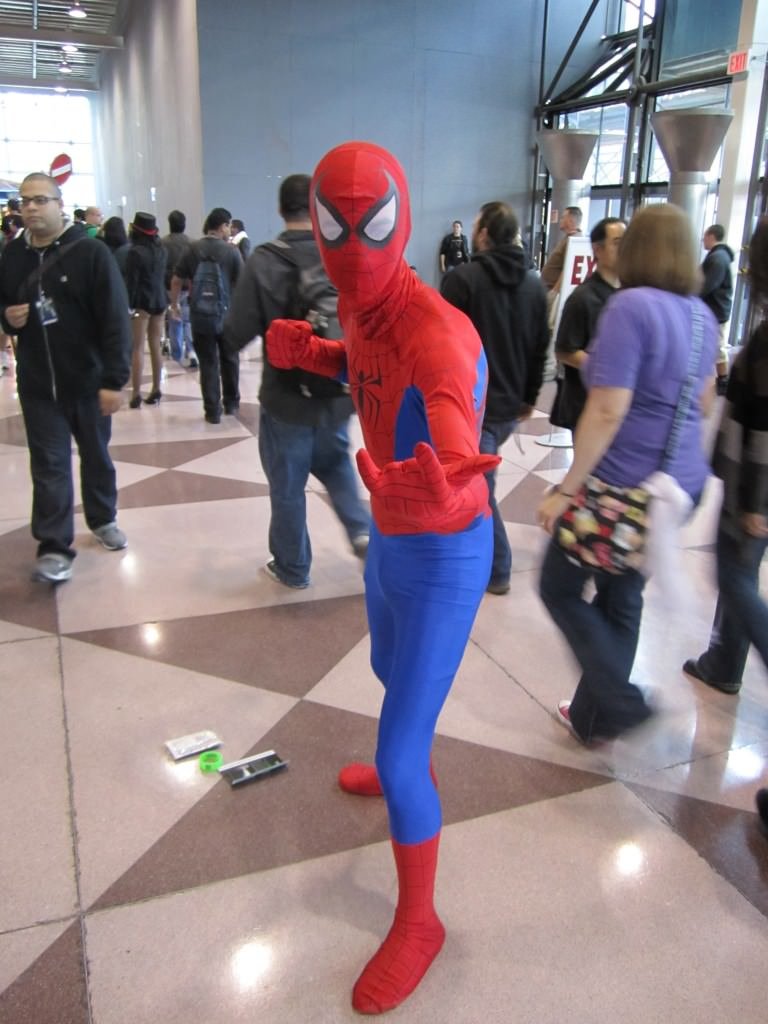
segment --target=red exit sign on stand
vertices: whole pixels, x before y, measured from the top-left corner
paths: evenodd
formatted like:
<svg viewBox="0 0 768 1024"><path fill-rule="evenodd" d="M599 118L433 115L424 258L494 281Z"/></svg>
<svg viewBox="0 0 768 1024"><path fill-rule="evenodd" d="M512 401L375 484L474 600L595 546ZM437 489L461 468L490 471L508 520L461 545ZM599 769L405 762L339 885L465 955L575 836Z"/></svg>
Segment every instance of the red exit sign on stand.
<svg viewBox="0 0 768 1024"><path fill-rule="evenodd" d="M729 55L727 71L728 75L736 75L748 71L750 54L748 49L743 51L734 52Z"/></svg>

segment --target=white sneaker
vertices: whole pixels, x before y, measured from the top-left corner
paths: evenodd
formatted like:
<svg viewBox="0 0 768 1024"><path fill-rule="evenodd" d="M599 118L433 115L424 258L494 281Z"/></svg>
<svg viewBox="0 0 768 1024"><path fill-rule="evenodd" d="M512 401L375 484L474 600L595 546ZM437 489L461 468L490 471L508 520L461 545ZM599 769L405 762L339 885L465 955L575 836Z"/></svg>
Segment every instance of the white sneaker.
<svg viewBox="0 0 768 1024"><path fill-rule="evenodd" d="M64 555L55 553L47 553L37 558L32 574L32 579L36 581L55 583L66 581L72 577L72 559Z"/></svg>

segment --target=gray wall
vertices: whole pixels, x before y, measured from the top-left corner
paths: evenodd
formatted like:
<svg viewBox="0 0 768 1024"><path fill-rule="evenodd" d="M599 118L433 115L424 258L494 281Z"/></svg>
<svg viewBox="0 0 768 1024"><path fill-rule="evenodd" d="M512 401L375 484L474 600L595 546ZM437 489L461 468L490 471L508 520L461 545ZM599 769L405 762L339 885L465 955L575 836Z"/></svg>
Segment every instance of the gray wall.
<svg viewBox="0 0 768 1024"><path fill-rule="evenodd" d="M258 242L274 236L282 226L275 207L280 177L293 172L311 172L322 155L339 142L356 138L371 140L392 151L403 163L410 185L414 227L407 257L429 283L436 281L438 241L458 216L468 231L479 205L491 199L509 200L523 215L527 210L532 167L533 109L537 97L542 6L539 0L289 0L278 4L268 0L198 0L205 206L224 205L244 220L251 238ZM564 10L573 1L561 0Z"/></svg>
<svg viewBox="0 0 768 1024"><path fill-rule="evenodd" d="M137 209L155 214L162 233L166 232L169 211L177 207L187 214L188 228L194 236L200 233L203 214L199 80L196 14L194 0L132 0L124 30L125 48L106 57L102 67L101 92L95 103L99 200L105 216L120 215L129 223ZM124 210L121 197L127 197Z"/></svg>
<svg viewBox="0 0 768 1024"><path fill-rule="evenodd" d="M206 210L221 204L243 219L255 243L273 237L282 227L276 208L280 178L295 171L311 172L324 152L348 138L369 139L391 150L403 162L410 184L414 228L407 256L429 283L437 280L437 247L455 217L463 220L468 234L478 206L494 198L510 201L525 224L529 216L535 105L537 101L544 4L539 0L267 0L131 0L124 28L125 50L104 58L101 95L96 104L101 206L107 216L116 212L129 220L137 209L155 213L164 232L167 213L176 206L187 212L189 232L197 236ZM588 0L551 0L547 63L549 76L556 69L588 5ZM606 10L618 0L604 0L561 82L562 87L578 75L606 24Z"/></svg>

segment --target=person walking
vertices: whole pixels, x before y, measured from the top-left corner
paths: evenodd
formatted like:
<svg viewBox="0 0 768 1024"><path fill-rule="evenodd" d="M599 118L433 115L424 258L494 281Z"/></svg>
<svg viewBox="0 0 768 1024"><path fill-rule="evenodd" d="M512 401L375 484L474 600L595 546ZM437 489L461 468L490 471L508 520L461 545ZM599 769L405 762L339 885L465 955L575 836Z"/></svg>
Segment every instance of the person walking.
<svg viewBox="0 0 768 1024"><path fill-rule="evenodd" d="M229 244L231 215L225 208L214 208L207 216L204 226L204 237L189 246L182 255L171 278L171 315L177 320L182 320L181 295L184 288L188 290L193 343L199 364L200 384L206 423L220 424L222 411L228 415L236 414L240 403L239 380L239 356L224 340L224 323L234 289L243 265L239 250Z"/></svg>
<svg viewBox="0 0 768 1024"><path fill-rule="evenodd" d="M749 649L752 644L768 669L768 606L760 595L759 586L760 567L768 544L768 322L762 321L739 352L730 374L723 417L716 441L713 462L714 473L723 480L724 491L718 529L716 554L719 591L714 623L708 649L698 657L687 660L683 667L685 672L714 689L733 695L739 692ZM764 311L768 305L768 218L763 217L752 237L749 249L749 278L752 300Z"/></svg>
<svg viewBox="0 0 768 1024"><path fill-rule="evenodd" d="M573 651L582 673L573 698L559 702L556 718L584 743L613 739L645 721L653 713L640 688L629 680L638 641L645 579L632 555L646 514L648 495L642 484L663 467L693 503L698 502L709 472L702 444L701 411L713 402L714 386L712 371L717 343L715 318L698 297L698 266L692 230L687 216L676 206L659 203L636 212L622 240L617 271L623 287L605 304L586 366L588 398L576 430L573 462L560 485L552 488L539 505L538 522L552 536L541 571L539 590L542 600ZM607 490L608 516L617 523L616 547L626 555L623 567L613 563L608 540L611 530L600 526L590 495L599 502ZM583 596L587 583L593 581L597 595L590 601Z"/></svg>
<svg viewBox="0 0 768 1024"><path fill-rule="evenodd" d="M166 254L158 239L158 231L154 215L143 212L137 212L130 227L131 246L127 254L125 275L130 307L132 311L132 330L133 346L131 379L132 385L132 396L129 403L131 409L138 409L143 401L149 405L158 404L162 397L161 387L162 359L161 352L166 301L165 280ZM147 397L142 400L141 391L145 349L148 342L152 373L152 387Z"/></svg>
<svg viewBox="0 0 768 1024"><path fill-rule="evenodd" d="M354 554L364 559L369 539L370 517L360 498L356 476L349 454L349 422L353 409L348 387L326 379L276 367L266 353L259 396L260 407L259 448L262 464L270 486L269 560L264 569L271 578L287 587L302 589L309 586L312 550L307 522L305 489L310 474L316 477L327 490L335 512L343 526ZM279 210L286 226L275 242L256 247L251 256L236 290L225 328L227 339L239 350L257 336L265 337L272 320L300 316L309 311L299 308L298 290L303 267L320 281L320 274L336 303L336 294L322 268L309 214L309 176L300 173L287 176L279 186Z"/></svg>
<svg viewBox="0 0 768 1024"><path fill-rule="evenodd" d="M18 335L18 393L26 429L33 488L31 532L38 543L33 579L57 583L70 579L74 557L74 493L71 464L73 436L78 448L83 509L88 527L103 546L112 551L124 548L128 541L116 523L117 491L115 470L108 449L111 433L111 416L121 405L121 390L128 379L131 342L127 292L115 261L101 241L89 239L80 227L65 228L61 192L53 177L35 172L22 180L20 192L25 231L7 246L0 261L0 319L5 332Z"/></svg>
<svg viewBox="0 0 768 1024"><path fill-rule="evenodd" d="M481 339L488 363L488 389L480 442L480 453L496 455L520 423L531 417L541 386L549 338L545 291L536 273L528 268L525 252L518 242L519 228L516 213L506 204L498 201L482 205L473 227L473 260L443 277L440 294L470 318ZM496 469L487 476L494 527L494 549L490 578L486 589L490 594L502 595L509 591L513 555L495 495Z"/></svg>

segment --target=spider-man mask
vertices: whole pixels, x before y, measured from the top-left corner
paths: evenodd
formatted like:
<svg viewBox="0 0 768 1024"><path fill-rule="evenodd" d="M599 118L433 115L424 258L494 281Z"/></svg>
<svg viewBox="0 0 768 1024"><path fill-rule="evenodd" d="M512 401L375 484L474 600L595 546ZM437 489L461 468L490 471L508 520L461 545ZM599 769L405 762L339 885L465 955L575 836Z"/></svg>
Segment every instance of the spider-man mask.
<svg viewBox="0 0 768 1024"><path fill-rule="evenodd" d="M382 301L407 269L402 257L410 234L410 212L406 179L401 166L391 154L374 144L354 141L341 144L324 156L315 170L310 191L311 214L315 235L326 270L331 280L353 306L363 310Z"/></svg>

